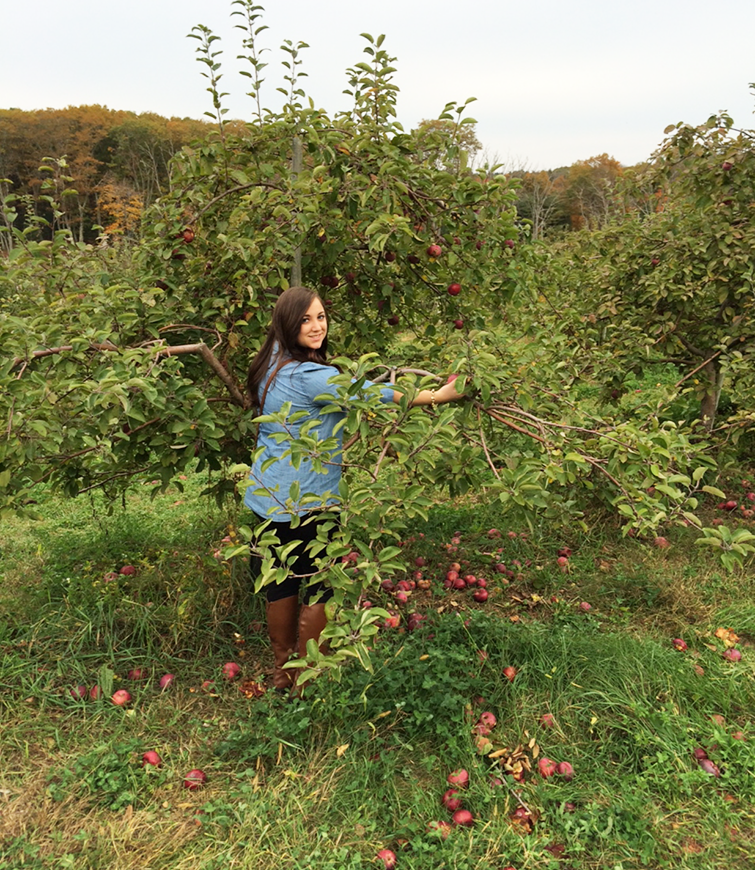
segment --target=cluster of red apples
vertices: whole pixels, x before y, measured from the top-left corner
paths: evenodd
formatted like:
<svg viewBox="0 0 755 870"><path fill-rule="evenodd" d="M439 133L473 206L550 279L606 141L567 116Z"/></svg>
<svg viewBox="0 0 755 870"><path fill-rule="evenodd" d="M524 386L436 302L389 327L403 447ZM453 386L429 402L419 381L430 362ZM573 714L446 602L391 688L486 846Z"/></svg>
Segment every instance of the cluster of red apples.
<svg viewBox="0 0 755 870"><path fill-rule="evenodd" d="M425 253L430 263L436 262L445 253L441 244L433 243L426 248ZM325 274L320 279L321 286L328 289L334 289L341 284L341 279L334 274ZM357 275L350 271L343 274L343 279L353 293L359 295L360 290L356 287ZM447 291L449 296L456 297L462 292L462 285L455 281L448 285ZM394 263L397 259L397 255L394 251L388 250L382 253L383 260L387 263ZM420 255L413 253L407 255L406 260L411 265L419 265L423 260ZM385 320L389 326L398 326L400 322L399 316L394 313ZM460 316L453 320L454 329L460 330L464 328L464 321ZM503 244L509 250L513 251L515 244L514 240L508 238ZM475 245L478 251L484 246L483 240L478 240ZM379 300L378 309L382 311L386 300ZM456 245L462 244L460 239L454 238L451 244ZM329 307L333 302L327 298L324 304Z"/></svg>

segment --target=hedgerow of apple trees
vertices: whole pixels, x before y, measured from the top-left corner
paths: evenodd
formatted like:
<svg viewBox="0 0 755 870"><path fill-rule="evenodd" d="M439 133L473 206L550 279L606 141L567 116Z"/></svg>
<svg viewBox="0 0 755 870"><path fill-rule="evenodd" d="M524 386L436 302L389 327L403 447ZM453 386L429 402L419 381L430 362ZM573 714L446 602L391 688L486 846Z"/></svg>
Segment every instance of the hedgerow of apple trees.
<svg viewBox="0 0 755 870"><path fill-rule="evenodd" d="M694 421L727 463L735 463L751 451L755 413L755 263L752 256L755 242L755 130L736 129L730 116L720 113L697 127L682 123L667 129L667 138L647 167L637 176L629 178L624 191L625 200L643 207L627 208L625 218L600 231L576 233L556 248L549 273L551 302L561 310L565 298L573 302L568 329L599 377L619 414L635 403L630 385L650 367L669 366L677 376L653 398L660 419ZM732 544L745 547L738 555L747 554L753 537L747 530L707 529L703 540L726 553Z"/></svg>
<svg viewBox="0 0 755 870"><path fill-rule="evenodd" d="M586 509L609 508L626 528L645 535L667 522L698 523L694 512L716 469L692 427L661 421L655 412L605 420L579 390L585 374L584 350L543 316L543 304L530 290L545 262L529 244L513 210L513 187L501 174L468 172L456 144L466 105L447 104L437 131L437 160L416 159L412 136L397 123L393 59L366 33L366 60L347 71L353 109L332 118L307 100L301 87L301 45L284 44L288 101L279 113L260 110L259 7L238 0L258 115L241 136L223 123L219 41L206 27L194 28L219 127L216 137L183 151L173 162L171 190L146 213L141 244L126 268L112 251L85 248L60 231L51 242L37 241L34 225L18 231L11 256L2 266L0 329L6 353L0 372L0 400L7 436L0 447L0 510L23 510L39 482L48 481L72 496L97 486L115 497L137 476L158 478L165 487L192 464L212 471L215 495L238 490L254 446L255 424L242 388L248 361L263 339L276 295L300 268L302 283L319 288L330 311L332 343L352 358L341 358L346 472L340 493L345 521L322 551L322 566L336 592L328 629L335 663L355 654L367 663L365 647L382 613L360 608L364 595L387 574L403 570L397 541L406 520L426 512L438 486L460 494L471 487L513 515L588 526ZM392 375L397 368L414 370L398 381L407 394L436 374L457 373L468 398L437 410L384 407L369 390L354 397L351 381ZM291 442L291 457L327 463L331 447L310 426ZM275 580L269 529L259 544L263 567L258 586ZM306 494L292 492L281 496L305 501Z"/></svg>

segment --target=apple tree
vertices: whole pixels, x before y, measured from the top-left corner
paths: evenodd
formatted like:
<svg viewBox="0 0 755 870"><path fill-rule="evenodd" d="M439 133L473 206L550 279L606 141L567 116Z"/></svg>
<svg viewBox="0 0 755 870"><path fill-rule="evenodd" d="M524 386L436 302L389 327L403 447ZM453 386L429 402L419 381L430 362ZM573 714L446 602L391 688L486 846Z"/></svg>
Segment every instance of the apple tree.
<svg viewBox="0 0 755 870"><path fill-rule="evenodd" d="M667 129L667 139L627 195L637 203L636 189L650 192L651 209L632 208L625 218L600 231L579 234L563 244L564 283L581 307L583 340L593 340L612 352L612 388L621 391L624 374L654 363L668 363L678 367L677 393L695 396L704 427L711 432L723 426L736 436L752 426L755 405L753 401L755 336L752 314L755 273L753 266L755 182L755 132L735 129L731 118L722 113L696 128L683 123ZM718 422L719 401L725 386L732 402L725 422Z"/></svg>

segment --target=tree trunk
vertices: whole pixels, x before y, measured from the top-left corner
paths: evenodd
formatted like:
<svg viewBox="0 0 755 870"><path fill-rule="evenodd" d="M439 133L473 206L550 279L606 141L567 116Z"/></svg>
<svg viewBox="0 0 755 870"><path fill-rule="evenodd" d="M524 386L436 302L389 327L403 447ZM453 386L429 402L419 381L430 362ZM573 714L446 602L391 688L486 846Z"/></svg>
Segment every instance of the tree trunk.
<svg viewBox="0 0 755 870"><path fill-rule="evenodd" d="M705 392L701 400L701 420L708 431L712 430L716 417L724 376L724 372L717 359L708 362L701 371L706 380Z"/></svg>

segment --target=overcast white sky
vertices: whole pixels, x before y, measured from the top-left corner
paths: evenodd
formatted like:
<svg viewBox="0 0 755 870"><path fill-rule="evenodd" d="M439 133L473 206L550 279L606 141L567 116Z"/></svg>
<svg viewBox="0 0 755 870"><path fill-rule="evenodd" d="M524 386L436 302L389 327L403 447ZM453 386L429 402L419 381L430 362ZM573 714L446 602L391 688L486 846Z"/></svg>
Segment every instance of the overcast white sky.
<svg viewBox="0 0 755 870"><path fill-rule="evenodd" d="M364 59L361 33L386 34L385 48L396 57L399 119L408 130L423 118L436 117L447 101L477 97L469 110L488 156L511 167L553 168L605 152L627 165L647 159L662 139L665 126L681 121L698 124L720 109L728 110L739 125L753 128L755 101L748 85L755 80L755 1L742 0L714 3L709 0L485 0L376 0L260 0L268 28L259 39L269 49L262 104L277 108L282 75L280 44L286 39L305 42L303 87L318 106L331 113L349 107L345 69ZM0 0L0 108L30 109L99 103L111 108L199 118L212 106L195 55L196 41L185 38L195 24L204 24L220 35L228 117L251 117L248 80L239 75L242 33L233 27L231 0L128 0Z"/></svg>

